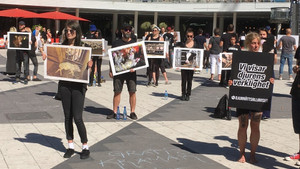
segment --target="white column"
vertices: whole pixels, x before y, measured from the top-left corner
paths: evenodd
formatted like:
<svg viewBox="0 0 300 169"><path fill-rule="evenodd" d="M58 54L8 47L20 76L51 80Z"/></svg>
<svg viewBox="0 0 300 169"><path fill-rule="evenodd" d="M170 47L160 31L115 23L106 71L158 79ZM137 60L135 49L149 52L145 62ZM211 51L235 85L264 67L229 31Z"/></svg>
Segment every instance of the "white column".
<svg viewBox="0 0 300 169"><path fill-rule="evenodd" d="M134 18L134 34L137 35L138 29L138 11L135 11Z"/></svg>
<svg viewBox="0 0 300 169"><path fill-rule="evenodd" d="M225 17L221 16L219 18L219 27L221 35L224 34L222 33L227 31L225 30L224 29L224 18Z"/></svg>
<svg viewBox="0 0 300 169"><path fill-rule="evenodd" d="M79 17L79 8L76 8L75 12L75 16ZM76 21L79 22L79 20Z"/></svg>
<svg viewBox="0 0 300 169"><path fill-rule="evenodd" d="M157 24L158 20L158 12L154 12L154 24L158 26Z"/></svg>
<svg viewBox="0 0 300 169"><path fill-rule="evenodd" d="M60 30L59 31L60 27L60 21L59 20L55 20L55 35L54 39L56 39L56 36L57 34ZM56 11L59 11L59 8L56 8Z"/></svg>
<svg viewBox="0 0 300 169"><path fill-rule="evenodd" d="M117 28L118 24L117 26L118 20L118 14L117 13L113 13L113 18L112 33L112 41L114 41L116 39L115 32L116 31L118 27Z"/></svg>
<svg viewBox="0 0 300 169"><path fill-rule="evenodd" d="M175 26L174 24L175 28L175 31L179 31L180 29L180 17L181 16L177 15L175 17Z"/></svg>
<svg viewBox="0 0 300 169"><path fill-rule="evenodd" d="M213 17L213 25L212 36L214 31L214 30L217 26L217 14L218 13L214 12Z"/></svg>
<svg viewBox="0 0 300 169"><path fill-rule="evenodd" d="M233 22L234 28L234 32L236 32L236 30L237 24L236 26L237 22L237 13L235 11L233 14Z"/></svg>

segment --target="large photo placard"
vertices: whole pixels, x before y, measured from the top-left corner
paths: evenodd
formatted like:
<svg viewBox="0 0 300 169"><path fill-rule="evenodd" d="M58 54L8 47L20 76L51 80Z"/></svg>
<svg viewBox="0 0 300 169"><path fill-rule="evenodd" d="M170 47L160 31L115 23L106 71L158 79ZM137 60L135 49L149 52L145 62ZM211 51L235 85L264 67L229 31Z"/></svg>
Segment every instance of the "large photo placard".
<svg viewBox="0 0 300 169"><path fill-rule="evenodd" d="M232 62L232 53L220 53L220 59L222 63L222 70L231 70Z"/></svg>
<svg viewBox="0 0 300 169"><path fill-rule="evenodd" d="M8 49L25 50L31 50L31 44L30 46L31 37L31 33L23 32L9 32L7 33L8 39Z"/></svg>
<svg viewBox="0 0 300 169"><path fill-rule="evenodd" d="M62 80L74 82L89 83L89 72L87 64L91 58L91 48L87 47L80 47L64 45L51 45L45 44L44 49L47 55L47 58L44 63L44 78L52 79L57 80Z"/></svg>
<svg viewBox="0 0 300 169"><path fill-rule="evenodd" d="M113 75L113 76L130 72L130 69L138 70L139 69L147 68L148 66L148 61L146 52L145 48L145 44L142 40L142 42L138 42L113 48L109 49L108 51L110 62L111 67Z"/></svg>
<svg viewBox="0 0 300 169"><path fill-rule="evenodd" d="M173 68L175 69L180 68L178 69L196 70L202 70L203 60L204 51L203 49L189 48L179 48L175 47L174 50Z"/></svg>
<svg viewBox="0 0 300 169"><path fill-rule="evenodd" d="M92 56L104 56L105 52L104 53L105 45L105 40L103 39L84 39L80 40L82 41L84 47L91 47L92 49Z"/></svg>
<svg viewBox="0 0 300 169"><path fill-rule="evenodd" d="M166 41L145 41L145 46L148 59L149 58L166 58L166 54L168 53L168 46Z"/></svg>
<svg viewBox="0 0 300 169"><path fill-rule="evenodd" d="M232 85L230 86L229 97L229 106L232 107L261 111L266 110L270 110L270 108L273 85L270 81L270 78L272 78L273 72L273 68L274 58L273 54L257 52L251 52L241 51L237 52L233 52L233 57L231 73Z"/></svg>

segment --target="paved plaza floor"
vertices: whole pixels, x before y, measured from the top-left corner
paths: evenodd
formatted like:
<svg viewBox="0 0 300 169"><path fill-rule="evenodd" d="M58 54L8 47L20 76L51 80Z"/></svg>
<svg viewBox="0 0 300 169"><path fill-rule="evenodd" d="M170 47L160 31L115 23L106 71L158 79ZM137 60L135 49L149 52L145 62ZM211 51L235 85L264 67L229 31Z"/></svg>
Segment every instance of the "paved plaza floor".
<svg viewBox="0 0 300 169"><path fill-rule="evenodd" d="M107 115L111 113L113 95L112 80L108 75L109 66L107 57L103 59L102 73L106 82L102 83L102 87L88 87L83 115L87 130L91 155L89 159L81 160L78 154L81 150L81 145L77 130L75 130L75 155L68 159L64 159L63 155L66 150L67 142L65 137L64 120L61 102L53 99L57 89L57 82L43 78L44 68L42 59L38 55L39 67L38 76L42 81L29 81L28 86L21 83L12 84L13 77L5 74L0 74L0 169L47 169L51 168L60 169L142 169L210 169L233 168L298 168L295 161L283 161L284 157L294 153L299 149L298 136L293 132L291 114L291 99L289 92L292 83L287 80L276 80L273 93L271 119L261 121L261 136L257 154L258 163L254 165L249 163L237 163L239 155L237 137L238 121L235 115L235 109L232 109L232 120L218 119L211 117L219 100L224 94L228 94L228 89L218 86L218 81L208 81L209 73L204 70L194 76L192 95L189 101L181 101L181 82L180 73L172 69L167 69L168 77L172 84L166 86L161 75L158 87L146 87L146 70L137 70L137 100L136 113L139 119L135 120L129 119L125 120L106 119ZM120 107L126 106L129 112L129 95L125 86L121 98ZM6 50L0 49L0 72L5 72ZM250 145L247 143L246 156L248 160ZM167 100L163 99L165 89L169 95ZM286 65L284 79L288 79ZM276 76L278 71L278 64L275 64ZM33 70L32 63L29 70Z"/></svg>

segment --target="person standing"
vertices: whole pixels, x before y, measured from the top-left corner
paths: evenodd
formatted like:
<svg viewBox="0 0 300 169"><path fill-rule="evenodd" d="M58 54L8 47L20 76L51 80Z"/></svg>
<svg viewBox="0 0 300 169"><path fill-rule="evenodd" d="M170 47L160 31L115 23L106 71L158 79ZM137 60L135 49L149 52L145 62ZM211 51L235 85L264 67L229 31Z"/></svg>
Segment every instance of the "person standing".
<svg viewBox="0 0 300 169"><path fill-rule="evenodd" d="M246 161L245 155L245 151L247 139L247 130L249 122L249 117L251 118L250 123L251 132L250 137L250 143L251 147L250 158L249 162L252 163L257 163L256 157L255 156L258 145L260 138L260 128L259 128L262 115L261 111L245 109L237 108L236 112L239 120L239 126L237 136L238 134L238 141L240 152L240 156L238 162L245 163ZM256 33L252 32L247 35L245 41L245 47L247 47L248 51L253 52L259 52L261 44L261 40L259 35ZM230 87L232 84L232 80L227 81ZM274 78L270 78L270 81L273 85L274 81Z"/></svg>
<svg viewBox="0 0 300 169"><path fill-rule="evenodd" d="M199 28L198 33L199 34L195 36L195 40L199 45L199 47L200 49L204 49L203 65L204 70L207 66L208 68L209 62L209 54L205 51L208 51L209 50L207 45L206 42L206 38L207 37L203 36L203 29Z"/></svg>
<svg viewBox="0 0 300 169"><path fill-rule="evenodd" d="M35 36L31 36L31 50L28 51L28 55L34 66L33 72L33 76L32 81L41 81L38 77L37 79L38 63L38 62L35 51L36 51L37 47L37 42ZM31 33L31 29L29 27L25 27L25 31ZM30 80L29 74L28 73L27 79ZM28 65L29 67L29 64Z"/></svg>
<svg viewBox="0 0 300 169"><path fill-rule="evenodd" d="M281 37L279 40L279 45L276 47L279 49L282 47L281 55L280 60L279 76L279 80L282 80L282 76L285 63L286 59L288 62L288 66L289 80L293 80L292 73L293 54L293 51L297 50L295 38L294 39L291 35L292 32L290 28L287 28L286 31L286 36Z"/></svg>
<svg viewBox="0 0 300 169"><path fill-rule="evenodd" d="M16 64L17 50L15 49L7 49L7 53L6 68L6 73L11 75L15 75L16 73ZM17 28L15 27L10 27L9 32L17 32ZM8 45L7 42L7 38L6 41L6 45Z"/></svg>
<svg viewBox="0 0 300 169"><path fill-rule="evenodd" d="M219 28L215 28L214 31L214 36L210 38L208 47L210 51L211 69L211 76L209 80L213 80L214 78L215 70L215 66L217 63L217 67L218 79L220 82L221 78L221 62L219 58L219 55L221 51L221 47L219 46L220 42L220 30Z"/></svg>
<svg viewBox="0 0 300 169"><path fill-rule="evenodd" d="M136 100L136 83L137 79L135 70L131 69L130 68L130 72L124 74L113 76L111 68L110 69L109 76L114 79L113 80L114 95L113 100L113 111L109 116L108 114L107 119L109 119L116 118L116 114L119 104L120 104L121 94L123 87L124 81L126 81L126 83L128 90L129 94L130 110L131 108L130 118L134 120L137 119L137 115L135 114ZM117 40L112 43L112 48L125 45L132 43L135 43L135 41L131 39L131 36L132 26L126 23L122 27L121 31L122 35L122 38Z"/></svg>
<svg viewBox="0 0 300 169"><path fill-rule="evenodd" d="M23 61L24 71L24 82L22 82L26 85L28 84L28 80L27 78L29 74L29 59L28 50L17 50L16 65L16 75L15 82L14 80L13 84L20 82L21 68L21 67ZM19 24L19 32L25 32L25 23L24 21L20 21ZM22 41L22 44L24 44L28 42L28 40L27 39Z"/></svg>
<svg viewBox="0 0 300 169"><path fill-rule="evenodd" d="M163 36L164 41L168 41L169 49L168 53L169 55L168 59L169 57L169 60L168 61L170 65L171 68L173 63L173 58L174 42L174 37L171 33L171 27L167 27L167 31Z"/></svg>
<svg viewBox="0 0 300 169"><path fill-rule="evenodd" d="M237 35L234 31L234 26L233 24L229 24L227 27L227 31L225 35L224 33L221 37L220 43L220 47L221 47L223 52L229 51L228 50L228 49L231 44L231 37L235 36L235 44L233 45L239 45L238 41L236 40L238 39ZM219 85L221 86L225 86L226 88L227 84L228 83L223 83L226 82L226 78L227 78L226 76L228 75L228 71L226 70L222 70L221 73L221 79Z"/></svg>
<svg viewBox="0 0 300 169"><path fill-rule="evenodd" d="M101 80L100 82L101 74L101 68L102 60L102 56L92 56L93 63L90 74L89 85L87 86L92 86L93 84L95 70L95 66L97 69L97 77L98 87L101 87ZM87 33L87 38L90 39L102 39L101 32L100 30L100 35L99 37L99 32L97 32L97 29L95 25L91 25L90 28L90 33Z"/></svg>
<svg viewBox="0 0 300 169"><path fill-rule="evenodd" d="M296 73L296 76L291 89L290 93L292 97L292 115L293 127L295 134L298 134L299 138L299 147L298 152L285 158L285 160L298 160L296 163L297 166L300 166L300 124L300 68L299 70L300 64L300 48L298 47L295 54L296 64L293 68L293 72Z"/></svg>
<svg viewBox="0 0 300 169"><path fill-rule="evenodd" d="M184 101L189 101L190 99L192 84L193 77L194 71L195 70L185 70L181 69L181 89L182 95L181 100ZM187 48L200 48L200 44L196 42L198 41L193 40L194 36L194 34L193 30L189 29L188 29L186 33L186 42L180 47ZM186 57L188 57L187 55Z"/></svg>
<svg viewBox="0 0 300 169"><path fill-rule="evenodd" d="M83 110L84 106L85 94L87 90L87 85L83 83L65 81L61 80L59 82L60 85L59 88L61 94L61 98L65 119L65 124L66 138L68 141L68 148L66 152L63 157L66 158L70 158L74 153L74 141L73 143L74 138L73 119L74 119L76 125L78 130L82 145L82 151L80 154L80 159L85 159L89 158L90 153L89 148L87 142L88 142L86 128L82 118ZM64 31L65 36L64 37L62 45L77 46L81 46L81 38L82 34L80 26L78 22L73 20L67 20ZM92 63L90 60L87 66L90 67ZM45 53L42 58L44 59L46 58Z"/></svg>

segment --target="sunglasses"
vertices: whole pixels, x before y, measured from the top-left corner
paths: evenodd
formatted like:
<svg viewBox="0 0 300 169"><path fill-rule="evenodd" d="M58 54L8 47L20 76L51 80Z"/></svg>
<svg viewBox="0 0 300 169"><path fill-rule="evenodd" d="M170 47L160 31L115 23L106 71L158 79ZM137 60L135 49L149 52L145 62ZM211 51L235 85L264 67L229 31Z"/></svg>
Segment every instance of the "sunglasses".
<svg viewBox="0 0 300 169"><path fill-rule="evenodd" d="M132 30L133 29L129 29L125 28L124 31L127 32L131 32Z"/></svg>
<svg viewBox="0 0 300 169"><path fill-rule="evenodd" d="M159 31L155 29L155 30L152 31L154 32Z"/></svg>
<svg viewBox="0 0 300 169"><path fill-rule="evenodd" d="M75 30L72 29L70 30L66 29L65 32L66 35L69 31L72 35L73 34L75 33Z"/></svg>
<svg viewBox="0 0 300 169"><path fill-rule="evenodd" d="M193 38L192 34L191 36L187 35L187 38Z"/></svg>

